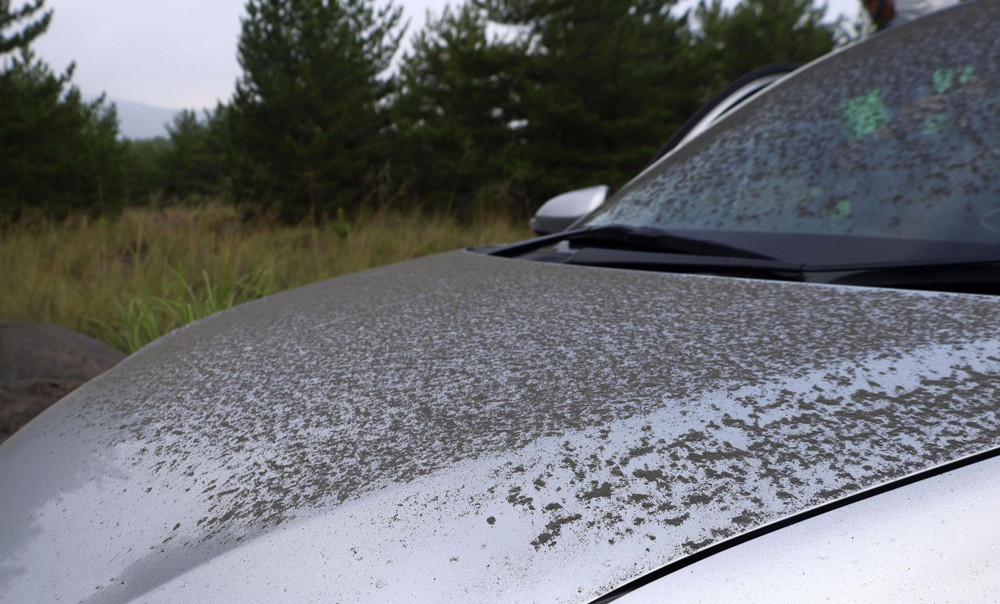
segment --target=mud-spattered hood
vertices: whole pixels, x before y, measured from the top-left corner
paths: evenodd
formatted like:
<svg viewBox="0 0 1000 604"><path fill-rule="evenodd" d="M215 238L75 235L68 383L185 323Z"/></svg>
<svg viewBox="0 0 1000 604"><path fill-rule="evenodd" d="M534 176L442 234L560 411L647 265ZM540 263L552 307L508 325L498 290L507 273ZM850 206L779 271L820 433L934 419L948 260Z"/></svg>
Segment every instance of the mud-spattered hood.
<svg viewBox="0 0 1000 604"><path fill-rule="evenodd" d="M242 306L181 329L142 350L65 399L0 448L0 600L84 600L95 601L209 599L583 601L705 545L810 506L1000 443L998 301L992 298L797 284L559 266L455 252L318 283Z"/></svg>

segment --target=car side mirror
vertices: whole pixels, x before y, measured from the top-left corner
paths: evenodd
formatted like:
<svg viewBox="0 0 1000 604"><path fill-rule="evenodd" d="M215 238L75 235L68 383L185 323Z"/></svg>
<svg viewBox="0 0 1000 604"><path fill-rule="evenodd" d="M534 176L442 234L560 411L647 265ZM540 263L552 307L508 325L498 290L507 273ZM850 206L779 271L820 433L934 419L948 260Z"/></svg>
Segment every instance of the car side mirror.
<svg viewBox="0 0 1000 604"><path fill-rule="evenodd" d="M539 209L530 221L530 226L536 234L543 235L563 231L579 219L601 206L607 198L611 188L602 184L561 194L546 201Z"/></svg>

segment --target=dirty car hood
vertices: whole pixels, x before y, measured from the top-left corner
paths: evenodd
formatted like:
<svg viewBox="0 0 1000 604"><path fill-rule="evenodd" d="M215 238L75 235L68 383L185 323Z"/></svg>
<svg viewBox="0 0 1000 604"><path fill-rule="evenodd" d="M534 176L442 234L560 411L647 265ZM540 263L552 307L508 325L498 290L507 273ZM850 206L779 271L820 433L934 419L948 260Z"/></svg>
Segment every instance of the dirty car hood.
<svg viewBox="0 0 1000 604"><path fill-rule="evenodd" d="M0 447L0 600L55 599L97 601L294 597L330 601L411 599L585 601L625 581L721 539L809 507L1000 443L998 301L991 298L569 267L496 258L460 251L330 280L250 303L188 326L150 345L63 400Z"/></svg>

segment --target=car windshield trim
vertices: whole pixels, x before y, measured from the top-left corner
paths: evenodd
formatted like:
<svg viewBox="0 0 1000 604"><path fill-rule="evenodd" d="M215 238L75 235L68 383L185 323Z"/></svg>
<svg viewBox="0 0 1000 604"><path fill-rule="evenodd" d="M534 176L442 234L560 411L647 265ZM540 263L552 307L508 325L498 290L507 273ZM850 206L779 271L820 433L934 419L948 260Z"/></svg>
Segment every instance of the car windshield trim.
<svg viewBox="0 0 1000 604"><path fill-rule="evenodd" d="M700 134L709 128L725 115L736 109L740 105L775 82L802 67L802 63L776 63L756 69L739 78L703 106L682 125L677 131L656 153L647 167L629 181L629 184L657 166L672 151L694 138L693 134Z"/></svg>
<svg viewBox="0 0 1000 604"><path fill-rule="evenodd" d="M669 252L699 256L714 256L740 258L751 258L765 260L776 260L771 257L750 249L717 241L713 238L692 234L683 234L654 227L639 227L616 224L580 228L535 238L520 242L492 248L484 252L491 256L512 257L520 256L550 245L562 242L601 244L621 249Z"/></svg>

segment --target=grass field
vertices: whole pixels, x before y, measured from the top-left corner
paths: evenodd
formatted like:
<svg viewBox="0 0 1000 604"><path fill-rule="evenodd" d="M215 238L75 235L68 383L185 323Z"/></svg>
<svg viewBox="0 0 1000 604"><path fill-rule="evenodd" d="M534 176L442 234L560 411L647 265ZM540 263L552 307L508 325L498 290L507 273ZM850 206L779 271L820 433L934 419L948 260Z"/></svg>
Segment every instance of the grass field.
<svg viewBox="0 0 1000 604"><path fill-rule="evenodd" d="M416 212L370 212L349 223L342 221L284 226L264 221L243 224L234 210L218 203L195 207L175 206L162 209L128 209L118 218L87 219L82 217L62 223L37 222L12 226L0 233L0 320L57 323L98 338L125 352L133 351L176 327L226 308L288 288L355 271L466 246L517 240L530 236L527 225L496 216L464 224L449 216L429 216Z"/></svg>

